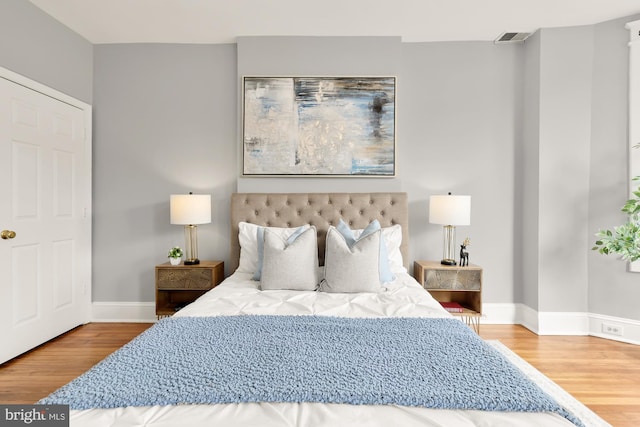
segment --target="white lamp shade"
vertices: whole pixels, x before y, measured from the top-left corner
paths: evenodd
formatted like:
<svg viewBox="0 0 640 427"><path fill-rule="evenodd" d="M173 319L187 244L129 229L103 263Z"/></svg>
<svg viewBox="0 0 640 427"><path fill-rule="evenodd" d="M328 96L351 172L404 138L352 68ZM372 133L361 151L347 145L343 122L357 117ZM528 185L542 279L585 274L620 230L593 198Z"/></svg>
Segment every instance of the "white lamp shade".
<svg viewBox="0 0 640 427"><path fill-rule="evenodd" d="M184 195L170 195L170 224L189 225L206 224L211 222L211 195L201 195L188 194Z"/></svg>
<svg viewBox="0 0 640 427"><path fill-rule="evenodd" d="M470 201L471 197L466 195L436 195L430 196L429 217L429 223L445 225L470 225Z"/></svg>

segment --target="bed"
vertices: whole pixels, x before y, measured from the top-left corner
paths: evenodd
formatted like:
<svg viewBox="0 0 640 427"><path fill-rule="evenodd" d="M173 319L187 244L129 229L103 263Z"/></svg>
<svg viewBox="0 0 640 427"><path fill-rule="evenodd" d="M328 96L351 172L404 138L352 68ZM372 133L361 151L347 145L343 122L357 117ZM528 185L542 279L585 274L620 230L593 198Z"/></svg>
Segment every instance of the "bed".
<svg viewBox="0 0 640 427"><path fill-rule="evenodd" d="M85 374L39 402L43 404L71 404L71 425L84 426L338 426L342 425L463 426L563 426L582 425L580 420L545 394L496 351L483 343L470 329L447 313L408 273L408 205L406 193L336 193L256 194L236 193L231 198L231 275L224 282L168 319L164 319ZM307 261L310 253L317 256L313 270ZM355 281L365 283L365 289L350 288ZM371 273L371 259L377 259L375 273ZM307 289L312 280L321 283L313 289ZM506 405L516 399L517 410ZM338 232L351 233L352 241ZM255 280L256 270L261 270L260 280ZM344 265L361 266L349 270ZM381 280L390 273L392 280Z"/></svg>

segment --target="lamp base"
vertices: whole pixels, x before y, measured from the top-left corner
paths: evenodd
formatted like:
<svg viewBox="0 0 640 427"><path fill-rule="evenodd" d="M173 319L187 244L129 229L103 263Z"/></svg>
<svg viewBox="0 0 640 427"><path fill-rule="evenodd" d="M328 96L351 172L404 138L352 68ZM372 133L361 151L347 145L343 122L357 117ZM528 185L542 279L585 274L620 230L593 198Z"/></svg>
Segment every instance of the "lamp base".
<svg viewBox="0 0 640 427"><path fill-rule="evenodd" d="M198 259L189 259L191 260L186 260L184 261L184 265L195 265L200 264L200 260Z"/></svg>
<svg viewBox="0 0 640 427"><path fill-rule="evenodd" d="M445 259L441 260L441 262L442 265L447 265L452 266L457 265L456 261L452 259ZM186 265L186 260L185 263Z"/></svg>

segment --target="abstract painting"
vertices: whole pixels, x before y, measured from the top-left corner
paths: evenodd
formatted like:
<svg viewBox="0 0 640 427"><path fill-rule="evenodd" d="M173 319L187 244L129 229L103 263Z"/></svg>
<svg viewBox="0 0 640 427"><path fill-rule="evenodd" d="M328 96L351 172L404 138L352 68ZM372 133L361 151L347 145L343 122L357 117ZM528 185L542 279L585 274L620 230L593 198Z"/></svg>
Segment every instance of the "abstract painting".
<svg viewBox="0 0 640 427"><path fill-rule="evenodd" d="M283 175L308 176L353 176L390 177L395 176L395 94L396 82L394 77L244 77L243 85L243 176Z"/></svg>

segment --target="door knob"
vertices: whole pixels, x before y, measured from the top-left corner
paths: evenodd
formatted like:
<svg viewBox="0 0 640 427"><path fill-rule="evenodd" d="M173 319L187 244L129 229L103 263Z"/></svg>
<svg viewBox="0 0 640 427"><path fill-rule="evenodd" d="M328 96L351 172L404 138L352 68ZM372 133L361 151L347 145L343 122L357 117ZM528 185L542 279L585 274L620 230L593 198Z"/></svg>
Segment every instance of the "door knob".
<svg viewBox="0 0 640 427"><path fill-rule="evenodd" d="M17 234L13 231L9 230L2 230L0 233L0 237L3 239L13 239L16 235Z"/></svg>

